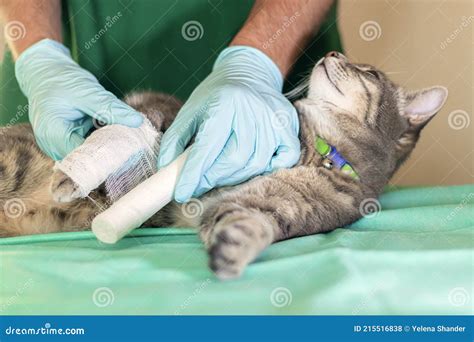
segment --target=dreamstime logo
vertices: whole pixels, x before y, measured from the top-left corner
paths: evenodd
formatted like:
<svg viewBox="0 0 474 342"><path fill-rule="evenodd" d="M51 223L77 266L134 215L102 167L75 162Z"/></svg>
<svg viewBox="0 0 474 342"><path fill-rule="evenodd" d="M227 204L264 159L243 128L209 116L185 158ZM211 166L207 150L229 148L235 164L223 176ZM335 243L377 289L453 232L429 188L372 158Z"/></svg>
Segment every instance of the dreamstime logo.
<svg viewBox="0 0 474 342"><path fill-rule="evenodd" d="M385 280L375 283L374 285L370 285L367 289L369 289L369 292L364 292L366 293L362 298L358 305L354 309L352 312L352 315L359 315L363 314L366 309L370 308L370 305L373 301L376 295L380 292L390 288L391 284L398 278L392 273L388 273L382 278Z"/></svg>
<svg viewBox="0 0 474 342"><path fill-rule="evenodd" d="M4 204L3 209L6 216L13 219L18 218L24 214L26 210L26 208L25 204L22 200L17 198L7 200Z"/></svg>
<svg viewBox="0 0 474 342"><path fill-rule="evenodd" d="M200 283L194 290L191 295L189 295L186 299L175 312L174 314L176 315L180 315L182 311L183 311L188 307L195 297L199 295L211 282L211 281L208 277L204 282Z"/></svg>
<svg viewBox="0 0 474 342"><path fill-rule="evenodd" d="M292 295L291 291L287 288L283 287L277 287L271 292L270 296L270 300L273 306L278 307L278 308L287 306L291 305L292 301Z"/></svg>
<svg viewBox="0 0 474 342"><path fill-rule="evenodd" d="M271 122L272 126L276 129L284 129L290 126L291 122L291 114L286 111L282 110L277 110L271 118Z"/></svg>
<svg viewBox="0 0 474 342"><path fill-rule="evenodd" d="M17 110L15 116L9 120L9 122L3 127L10 127L16 124L24 115L28 113L29 107L28 103L27 105L19 105L17 106Z"/></svg>
<svg viewBox="0 0 474 342"><path fill-rule="evenodd" d="M98 129L107 125L110 125L114 123L113 116L110 110L101 110L96 113L95 119L94 117L93 120L93 124L96 129Z"/></svg>
<svg viewBox="0 0 474 342"><path fill-rule="evenodd" d="M444 221L450 221L461 211L466 207L466 205L470 203L474 197L474 193L469 193L468 195L464 196L464 197L460 203L447 215Z"/></svg>
<svg viewBox="0 0 474 342"><path fill-rule="evenodd" d="M448 116L448 123L451 128L455 130L460 130L466 128L470 125L470 119L469 115L466 111L462 110L456 110L451 112Z"/></svg>
<svg viewBox="0 0 474 342"><path fill-rule="evenodd" d="M202 201L192 198L187 202L183 204L182 203L181 210L183 215L187 218L195 218L202 215L204 208Z"/></svg>
<svg viewBox="0 0 474 342"><path fill-rule="evenodd" d="M289 17L285 16L282 24L267 41L263 43L262 47L265 49L269 48L291 25L295 22L300 15L300 14L297 10L294 14Z"/></svg>
<svg viewBox="0 0 474 342"><path fill-rule="evenodd" d="M98 287L94 292L92 298L94 304L98 307L104 307L112 305L114 303L115 297L113 292L110 288L106 287Z"/></svg>
<svg viewBox="0 0 474 342"><path fill-rule="evenodd" d="M204 33L204 31L203 27L200 22L193 20L187 22L182 26L181 33L183 38L188 41L194 41L202 38Z"/></svg>
<svg viewBox="0 0 474 342"><path fill-rule="evenodd" d="M30 278L21 286L17 287L16 291L13 296L6 298L5 297L3 301L0 305L0 313L4 312L9 306L13 305L18 302L28 289L29 289L35 284L34 279Z"/></svg>
<svg viewBox="0 0 474 342"><path fill-rule="evenodd" d="M103 121L102 120L97 118L93 118L93 126L97 129L101 128L107 125L107 122Z"/></svg>
<svg viewBox="0 0 474 342"><path fill-rule="evenodd" d="M451 290L448 296L449 301L451 305L456 306L463 306L469 302L470 300L469 292L463 287L456 287Z"/></svg>
<svg viewBox="0 0 474 342"><path fill-rule="evenodd" d="M362 216L368 218L372 218L378 215L378 214L381 210L381 205L380 203L377 199L373 198L366 198L360 203L359 207L359 211Z"/></svg>
<svg viewBox="0 0 474 342"><path fill-rule="evenodd" d="M445 40L440 43L440 47L442 51L443 50L459 36L463 31L467 29L470 24L474 21L474 16L470 15L472 16L467 17L463 16L460 23L456 29L450 33L450 34Z"/></svg>
<svg viewBox="0 0 474 342"><path fill-rule="evenodd" d="M26 29L23 23L19 21L11 21L7 23L6 24L4 28L4 34L6 39L12 41L16 41L25 37L26 35Z"/></svg>
<svg viewBox="0 0 474 342"><path fill-rule="evenodd" d="M366 41L372 41L380 38L382 34L382 30L378 22L374 21L367 21L363 23L362 23L359 28L359 34L362 39Z"/></svg>
<svg viewBox="0 0 474 342"><path fill-rule="evenodd" d="M85 42L84 46L87 50L91 48L102 36L106 34L109 29L111 29L114 24L122 17L122 13L120 11L113 15L112 17L108 16L104 19L106 20L104 25L103 26L89 41Z"/></svg>

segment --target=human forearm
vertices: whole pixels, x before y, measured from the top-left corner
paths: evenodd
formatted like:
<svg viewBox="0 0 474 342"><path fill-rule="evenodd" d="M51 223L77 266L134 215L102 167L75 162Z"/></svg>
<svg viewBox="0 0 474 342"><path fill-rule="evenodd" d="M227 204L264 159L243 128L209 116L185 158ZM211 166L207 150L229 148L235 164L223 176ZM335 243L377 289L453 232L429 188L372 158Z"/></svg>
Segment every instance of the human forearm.
<svg viewBox="0 0 474 342"><path fill-rule="evenodd" d="M142 115L103 88L95 77L72 59L70 51L61 42L61 13L60 0L0 0L0 14L5 24L6 36L15 60L15 74L19 87L28 100L28 114L38 146L54 160L60 160L80 145L94 125L94 119L133 127L139 127L143 120Z"/></svg>
<svg viewBox="0 0 474 342"><path fill-rule="evenodd" d="M243 27L233 40L230 45L244 45L253 47L262 51L270 57L277 65L284 76L286 76L303 49L319 28L328 10L334 0L257 0L246 22Z"/></svg>
<svg viewBox="0 0 474 342"><path fill-rule="evenodd" d="M5 37L14 57L15 61L21 53L33 44L45 38L49 38L60 42L62 40L61 29L61 13L60 0L0 0L0 18L3 24L10 24L10 27L6 27L7 31ZM12 34L9 34L8 28L12 29Z"/></svg>

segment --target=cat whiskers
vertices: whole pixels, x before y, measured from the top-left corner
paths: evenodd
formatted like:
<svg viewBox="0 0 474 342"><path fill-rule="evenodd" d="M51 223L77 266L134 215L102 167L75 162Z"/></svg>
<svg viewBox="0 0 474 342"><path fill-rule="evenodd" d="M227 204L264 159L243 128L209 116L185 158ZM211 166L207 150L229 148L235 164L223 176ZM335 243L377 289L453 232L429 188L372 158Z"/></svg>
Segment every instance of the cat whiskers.
<svg viewBox="0 0 474 342"><path fill-rule="evenodd" d="M284 94L289 100L294 100L298 98L306 92L309 86L311 73L308 73L293 89L288 92Z"/></svg>
<svg viewBox="0 0 474 342"><path fill-rule="evenodd" d="M393 71L391 72L383 72L387 75L394 75L399 74L406 73L406 71Z"/></svg>
<svg viewBox="0 0 474 342"><path fill-rule="evenodd" d="M87 195L86 198L88 198L99 210L101 212L105 211L107 208L106 206L102 205L92 197L89 195Z"/></svg>

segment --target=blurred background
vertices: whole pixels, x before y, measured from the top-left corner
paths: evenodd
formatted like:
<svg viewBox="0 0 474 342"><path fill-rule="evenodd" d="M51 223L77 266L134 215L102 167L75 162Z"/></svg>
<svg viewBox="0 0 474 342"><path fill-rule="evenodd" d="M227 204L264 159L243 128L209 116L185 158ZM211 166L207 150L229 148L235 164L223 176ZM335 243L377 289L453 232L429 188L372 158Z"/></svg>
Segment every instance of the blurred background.
<svg viewBox="0 0 474 342"><path fill-rule="evenodd" d="M444 185L472 183L474 174L474 160L473 83L474 43L473 39L474 21L474 0L340 0L339 5L338 23L346 55L356 61L370 63L391 74L390 78L411 90L436 85L443 85L449 89L449 97L444 107L423 131L420 141L412 156L393 178L391 183L403 185L425 184L430 185Z"/></svg>
<svg viewBox="0 0 474 342"><path fill-rule="evenodd" d="M389 73L392 79L409 89L416 89L436 85L443 85L449 89L448 101L440 113L432 121L423 132L418 146L409 160L392 179L392 184L401 185L446 185L472 183L474 174L474 145L473 100L474 56L473 52L474 8L474 0L339 0L338 23L347 57L355 61L370 63ZM0 56L3 56L3 33L0 27Z"/></svg>

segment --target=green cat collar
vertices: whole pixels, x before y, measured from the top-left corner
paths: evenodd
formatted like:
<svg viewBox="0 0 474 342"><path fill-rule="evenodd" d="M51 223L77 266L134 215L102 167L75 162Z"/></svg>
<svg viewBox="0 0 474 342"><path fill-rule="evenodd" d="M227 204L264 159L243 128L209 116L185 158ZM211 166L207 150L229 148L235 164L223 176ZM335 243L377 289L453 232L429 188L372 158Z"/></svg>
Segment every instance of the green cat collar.
<svg viewBox="0 0 474 342"><path fill-rule="evenodd" d="M323 139L317 136L314 145L316 150L321 156L325 158L323 161L323 166L328 169L336 168L355 179L359 179L358 175L350 164L337 150L335 147L329 144Z"/></svg>

